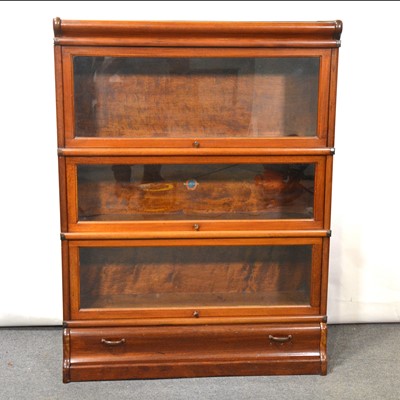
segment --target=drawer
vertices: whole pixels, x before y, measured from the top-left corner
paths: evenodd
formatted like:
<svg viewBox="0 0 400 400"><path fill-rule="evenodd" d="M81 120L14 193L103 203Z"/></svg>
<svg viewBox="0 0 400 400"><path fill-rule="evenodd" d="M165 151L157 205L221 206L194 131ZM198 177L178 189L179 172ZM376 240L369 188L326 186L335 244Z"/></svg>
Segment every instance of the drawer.
<svg viewBox="0 0 400 400"><path fill-rule="evenodd" d="M74 328L65 330L65 338L69 353L65 355L68 360L70 379L77 380L115 379L115 377L136 378L179 377L214 375L252 375L296 373L322 373L321 364L321 342L322 336L320 323L312 324L259 324L176 326L163 326L112 328Z"/></svg>

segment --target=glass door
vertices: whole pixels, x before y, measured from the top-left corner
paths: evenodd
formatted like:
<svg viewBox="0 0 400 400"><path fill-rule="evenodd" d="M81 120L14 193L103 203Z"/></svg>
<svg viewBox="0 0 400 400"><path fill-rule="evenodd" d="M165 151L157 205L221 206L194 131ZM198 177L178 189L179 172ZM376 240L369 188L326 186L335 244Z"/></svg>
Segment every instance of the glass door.
<svg viewBox="0 0 400 400"><path fill-rule="evenodd" d="M67 159L67 175L70 210L69 209L70 231L81 231L95 229L106 231L119 224L119 228L141 230L159 230L161 226L171 230L192 230L192 224L199 224L202 230L249 229L265 229L322 228L323 210L323 186L325 171L325 157L272 157L210 157L204 158L172 157L114 157L75 157Z"/></svg>
<svg viewBox="0 0 400 400"><path fill-rule="evenodd" d="M71 276L75 302L73 306L76 317L96 313L100 316L112 313L129 317L157 315L166 317L175 315L192 316L196 312L195 317L224 315L224 308L230 308L228 314L239 315L251 307L256 315L287 313L303 313L318 305L319 279L310 279L320 274L321 252L321 239L278 239L218 240L186 240L182 245L172 240L150 241L92 241L70 242L70 253L73 271Z"/></svg>
<svg viewBox="0 0 400 400"><path fill-rule="evenodd" d="M102 146L110 140L121 145L171 147L192 147L194 142L204 147L255 147L253 140L274 145L293 143L297 145L321 144L326 136L327 92L330 56L329 50L293 50L289 53L283 49L226 49L220 50L160 49L156 51L102 49L101 54L93 55L87 50L66 48L64 52L66 66L72 70L72 81L67 81L66 102L75 118L66 122L67 137L80 140L68 144Z"/></svg>

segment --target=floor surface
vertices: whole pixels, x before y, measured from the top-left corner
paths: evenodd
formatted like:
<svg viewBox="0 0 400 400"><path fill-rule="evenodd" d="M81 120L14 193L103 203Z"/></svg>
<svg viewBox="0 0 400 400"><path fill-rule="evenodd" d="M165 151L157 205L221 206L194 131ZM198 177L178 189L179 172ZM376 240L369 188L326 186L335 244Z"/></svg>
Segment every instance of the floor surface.
<svg viewBox="0 0 400 400"><path fill-rule="evenodd" d="M221 377L213 378L115 381L107 382L62 383L62 328L0 328L0 400L56 400L60 399L79 400L139 399L144 400L195 400L200 399L287 400L329 399L352 400L400 400L400 324L362 324L358 325L329 325L328 352L329 360L327 376Z"/></svg>

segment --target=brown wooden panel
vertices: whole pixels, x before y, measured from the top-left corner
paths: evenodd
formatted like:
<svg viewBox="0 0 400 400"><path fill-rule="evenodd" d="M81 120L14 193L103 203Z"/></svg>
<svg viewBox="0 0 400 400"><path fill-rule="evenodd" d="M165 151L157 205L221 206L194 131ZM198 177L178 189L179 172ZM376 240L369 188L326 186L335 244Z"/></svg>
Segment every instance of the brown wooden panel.
<svg viewBox="0 0 400 400"><path fill-rule="evenodd" d="M333 158L333 156L327 156L326 159L325 181L326 183L324 189L325 189L324 198L324 214L323 219L324 223L324 227L326 230L330 230L331 224L331 214L332 192Z"/></svg>
<svg viewBox="0 0 400 400"><path fill-rule="evenodd" d="M68 321L71 317L70 294L70 287L71 289L70 280L70 274L69 251L69 247L67 241L61 241L62 255L62 279L63 301L63 319Z"/></svg>
<svg viewBox="0 0 400 400"><path fill-rule="evenodd" d="M320 307L322 316L327 314L327 300L328 288L329 266L329 256L330 242L330 238L323 238L323 245L322 249L323 253L322 257L321 274L320 283L321 281L321 288L320 299L321 305Z"/></svg>
<svg viewBox="0 0 400 400"><path fill-rule="evenodd" d="M318 136L327 144L328 128L328 123L329 95L329 90L327 87L330 78L331 64L330 54L320 58L319 84L318 87L318 117L317 128Z"/></svg>
<svg viewBox="0 0 400 400"><path fill-rule="evenodd" d="M177 321L179 318L183 324L189 318L195 319L198 315L200 319L224 322L226 318L238 318L249 319L263 317L280 317L285 316L289 317L296 316L315 316L320 315L320 307L315 307L308 305L295 305L280 306L276 305L272 306L262 306L218 307L195 307L151 308L140 308L136 309L122 308L114 308L80 309L77 313L74 308L71 313L71 318L81 321L112 319L135 319L143 321L145 319L149 320L167 318L171 321Z"/></svg>
<svg viewBox="0 0 400 400"><path fill-rule="evenodd" d="M159 326L210 325L219 325L224 324L228 325L247 324L287 324L291 323L295 324L302 323L321 323L327 320L326 316L318 315L294 315L256 316L234 317L209 317L193 318L193 315L188 318L151 318L139 319L141 318L131 319L127 318L121 319L114 319L110 318L106 319L86 320L70 320L64 321L65 326L71 328L94 328L117 327Z"/></svg>
<svg viewBox="0 0 400 400"><path fill-rule="evenodd" d="M87 230L68 232L62 234L66 239L74 241L79 240L106 240L151 239L155 240L162 239L199 239L203 240L212 238L213 240L218 239L226 239L231 240L247 238L316 238L325 237L331 232L324 230L313 230L309 229L303 230L299 229L295 230L291 229L283 230L242 230L243 225L238 225L236 230L234 229L235 225L229 226L233 229L230 231L224 231L218 230L218 223L214 230L208 229L204 231L200 230L195 230L187 224L187 231L176 231L172 232L168 230L161 231L157 230L141 231L124 230L126 226L117 224L113 224L114 230L105 229L100 224L96 227L104 229L102 230ZM291 225L287 221L286 225ZM182 246L186 242L182 241ZM171 227L168 223L167 228ZM158 227L153 228L158 230Z"/></svg>
<svg viewBox="0 0 400 400"><path fill-rule="evenodd" d="M126 363L117 364L87 365L74 365L63 375L69 377L63 383L85 381L111 380L146 379L181 378L231 376L256 376L279 375L325 375L321 368L322 362L316 358L312 360L295 359L271 360L260 361L258 360L245 361L229 361L213 362L179 363L173 362L160 365L153 363L134 365Z"/></svg>
<svg viewBox="0 0 400 400"><path fill-rule="evenodd" d="M294 147L290 148L280 147L262 147L266 144L257 139L252 139L253 147L238 147L246 144L240 141L235 147L223 148L212 148L208 147L190 148L178 148L180 140L175 142L176 148L136 148L126 147L122 148L116 147L86 147L93 143L88 140L79 138L69 142L69 145L75 145L79 147L58 148L58 154L64 156L83 157L87 156L94 157L139 156L188 156L192 157L201 156L276 156L322 156L331 155L335 149L330 148L316 147ZM290 139L281 139L285 141ZM280 146L285 145L282 142ZM108 143L108 139L104 140Z"/></svg>
<svg viewBox="0 0 400 400"><path fill-rule="evenodd" d="M60 224L61 232L67 231L69 222L68 217L68 204L67 193L68 187L67 183L66 162L66 158L62 156L58 156L58 167L59 189L59 193L60 215Z"/></svg>
<svg viewBox="0 0 400 400"><path fill-rule="evenodd" d="M53 25L56 44L90 46L177 46L238 47L319 47L339 47L342 28L342 21L305 22L219 22L189 21L176 22L166 21L87 21L65 20L55 17Z"/></svg>
<svg viewBox="0 0 400 400"><path fill-rule="evenodd" d="M121 370L125 369L126 375L122 374L124 378L175 377L183 377L209 375L249 375L287 373L294 367L298 373L321 373L320 336L320 324L300 324L296 325L282 324L234 325L159 327L109 328L98 329L82 328L69 330L70 342L70 372L72 380L121 379ZM106 365L110 372L106 372Z"/></svg>
<svg viewBox="0 0 400 400"><path fill-rule="evenodd" d="M55 77L56 101L57 125L57 144L59 148L65 146L64 121L63 87L62 80L63 73L62 52L60 46L54 46L54 55Z"/></svg>
<svg viewBox="0 0 400 400"><path fill-rule="evenodd" d="M328 142L328 146L333 147L335 142L334 137L335 137L336 105L337 88L338 72L338 60L339 54L338 49L332 49L331 66L330 75L329 102L329 109L328 118L329 116L328 133L329 137Z"/></svg>

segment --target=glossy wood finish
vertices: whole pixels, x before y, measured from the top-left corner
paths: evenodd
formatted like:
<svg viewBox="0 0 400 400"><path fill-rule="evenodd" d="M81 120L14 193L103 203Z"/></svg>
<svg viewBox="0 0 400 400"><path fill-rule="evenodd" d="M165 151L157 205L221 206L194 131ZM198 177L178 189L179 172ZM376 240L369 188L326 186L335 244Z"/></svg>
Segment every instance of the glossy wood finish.
<svg viewBox="0 0 400 400"><path fill-rule="evenodd" d="M325 361L320 356L320 348L325 345L321 340L321 329L319 324L299 324L295 326L288 324L234 325L127 328L87 328L67 329L65 335L71 356L63 378L67 380L132 379L150 378L156 376L162 378L208 376L251 375L299 373L321 373Z"/></svg>
<svg viewBox="0 0 400 400"><path fill-rule="evenodd" d="M236 147L224 148L136 148L126 147L122 148L92 147L69 147L67 148L59 148L58 153L60 156L81 157L91 156L89 157L100 156L104 157L135 156L190 156L194 157L199 156L221 156L225 155L232 156L308 156L331 155L334 153L334 148L287 148L285 147L277 148L272 147L262 148L255 147L241 148Z"/></svg>
<svg viewBox="0 0 400 400"><path fill-rule="evenodd" d="M204 231L203 223L198 229L194 229L194 224L186 223L186 230L172 231L168 230L160 231L151 230L143 231L123 230L123 226L116 225L115 230L101 231L89 231L69 232L61 234L63 240L87 240L94 239L99 240L110 239L114 240L129 239L203 239L210 238L214 239L241 238L305 238L328 237L331 235L331 231L322 229L318 230L303 230L299 229L275 230L245 230L241 229L239 224L236 229L228 231L216 230L212 230L212 223L206 224ZM155 224L152 229L156 229ZM166 225L169 229L170 224ZM233 224L230 228L234 228Z"/></svg>
<svg viewBox="0 0 400 400"><path fill-rule="evenodd" d="M64 96L63 89L63 72L62 51L61 47L55 46L54 49L55 76L56 86L55 84L56 94L57 120L57 144L60 149L65 146L64 121L64 107L63 100Z"/></svg>
<svg viewBox="0 0 400 400"><path fill-rule="evenodd" d="M331 58L330 84L329 93L330 98L329 99L329 106L328 129L328 146L333 147L335 142L334 138L336 115L336 103L337 89L338 69L338 65L339 53L338 49L332 49Z"/></svg>
<svg viewBox="0 0 400 400"><path fill-rule="evenodd" d="M301 47L334 48L340 46L340 37L342 30L342 21L314 22L182 22L165 21L161 22L137 21L77 21L55 18L53 24L55 36L54 44L88 46L155 46L160 47L167 46L200 47L286 47L290 48Z"/></svg>
<svg viewBox="0 0 400 400"><path fill-rule="evenodd" d="M62 247L61 245L62 255L62 263L63 267L62 274L62 279L63 301L63 316L65 321L71 319L70 292L70 285L69 250L68 242L62 240Z"/></svg>
<svg viewBox="0 0 400 400"><path fill-rule="evenodd" d="M64 311L63 382L95 380L279 374L327 374L326 325L332 176L338 60L342 22L210 22L72 21L54 19L55 64L60 195ZM292 165L305 166L311 178L293 180L293 175L278 173ZM218 179L204 178L209 168L233 166L231 177L227 170ZM178 188L167 193L155 190L137 198L141 185ZM298 203L292 197L302 185L310 197ZM246 168L255 172L248 176L239 171ZM201 177L189 172L198 170Z"/></svg>
<svg viewBox="0 0 400 400"><path fill-rule="evenodd" d="M65 326L72 328L93 328L116 327L159 326L214 325L220 325L221 323L238 325L245 324L294 324L295 327L298 324L319 323L325 323L327 319L326 316L317 315L288 315L275 315L261 316L251 315L235 317L231 316L222 318L216 317L206 317L196 318L192 315L187 317L171 318L124 318L114 319L108 318L95 320L91 319L85 320L71 320L65 321Z"/></svg>

